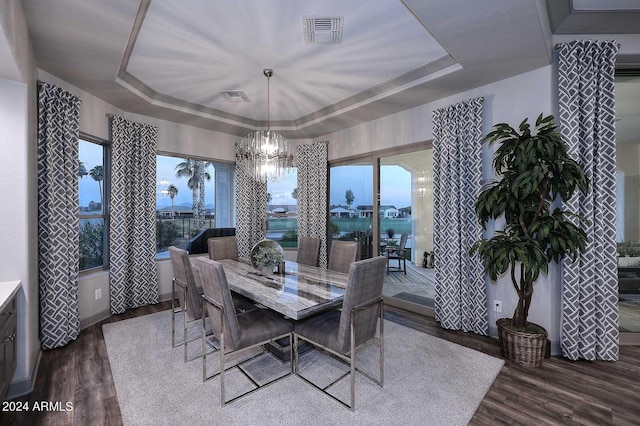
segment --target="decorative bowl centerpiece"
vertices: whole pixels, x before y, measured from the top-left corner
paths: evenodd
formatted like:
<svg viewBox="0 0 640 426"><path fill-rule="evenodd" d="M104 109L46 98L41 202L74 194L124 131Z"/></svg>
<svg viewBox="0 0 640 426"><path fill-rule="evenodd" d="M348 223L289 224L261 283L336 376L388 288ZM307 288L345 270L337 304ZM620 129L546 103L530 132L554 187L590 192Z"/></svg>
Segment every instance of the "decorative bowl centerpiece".
<svg viewBox="0 0 640 426"><path fill-rule="evenodd" d="M252 266L260 271L262 275L267 275L273 273L274 268L284 261L284 255L282 247L275 241L266 239L264 239L254 245L251 251L251 262Z"/></svg>

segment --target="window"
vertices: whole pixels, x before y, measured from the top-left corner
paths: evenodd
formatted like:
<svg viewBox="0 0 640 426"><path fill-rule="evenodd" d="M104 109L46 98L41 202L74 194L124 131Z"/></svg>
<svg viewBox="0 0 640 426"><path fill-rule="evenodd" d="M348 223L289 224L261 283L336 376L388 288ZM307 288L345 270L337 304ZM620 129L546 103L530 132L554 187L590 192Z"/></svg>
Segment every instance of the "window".
<svg viewBox="0 0 640 426"><path fill-rule="evenodd" d="M108 167L110 158L110 146L108 142L82 134L79 140L79 163L78 174L79 196L79 244L80 256L79 267L81 271L95 268L106 267L108 263L108 198L110 178L110 167Z"/></svg>
<svg viewBox="0 0 640 426"><path fill-rule="evenodd" d="M280 180L276 182L267 182L267 203L268 201L267 211L268 225L267 238L278 241L283 248L297 248L298 233L297 208L297 168L291 168L290 172Z"/></svg>
<svg viewBox="0 0 640 426"><path fill-rule="evenodd" d="M157 179L156 210L157 214L156 245L158 257L168 257L168 247L173 246L186 249L190 239L194 237L203 230L210 228L235 226L234 203L234 191L235 169L233 164L204 159L186 158L167 155L157 155Z"/></svg>

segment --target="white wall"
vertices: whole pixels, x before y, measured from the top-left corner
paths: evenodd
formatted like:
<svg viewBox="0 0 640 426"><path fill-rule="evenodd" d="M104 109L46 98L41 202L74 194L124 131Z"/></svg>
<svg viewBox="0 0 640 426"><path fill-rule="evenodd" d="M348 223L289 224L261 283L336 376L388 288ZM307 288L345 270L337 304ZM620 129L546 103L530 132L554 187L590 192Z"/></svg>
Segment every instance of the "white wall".
<svg viewBox="0 0 640 426"><path fill-rule="evenodd" d="M0 212L0 281L19 280L23 286L16 296L17 308L17 365L9 391L9 397L27 393L32 389L40 353L38 313L37 222L36 139L36 67L20 2L9 0L0 0L0 119L0 197L3 207Z"/></svg>
<svg viewBox="0 0 640 426"><path fill-rule="evenodd" d="M434 110L477 97L484 97L483 116L483 134L487 134L493 125L499 122L506 122L516 126L527 116L532 122L540 113L549 114L556 114L554 71L551 65L405 111L323 136L329 143L329 159L334 160L364 154L369 152L432 139L432 114ZM553 344L553 353L559 353L560 323L560 287L561 279L558 266L552 264L548 277L542 277L536 284L529 319L547 328ZM517 297L507 276L499 280L497 285L487 280L487 302L489 313L490 334L497 335L495 324L496 316L493 310L493 300L501 300L503 304L503 312L500 317L511 316L516 305ZM494 150L485 144L483 148L483 178L492 178L491 162ZM490 224L487 236L492 234L494 226Z"/></svg>

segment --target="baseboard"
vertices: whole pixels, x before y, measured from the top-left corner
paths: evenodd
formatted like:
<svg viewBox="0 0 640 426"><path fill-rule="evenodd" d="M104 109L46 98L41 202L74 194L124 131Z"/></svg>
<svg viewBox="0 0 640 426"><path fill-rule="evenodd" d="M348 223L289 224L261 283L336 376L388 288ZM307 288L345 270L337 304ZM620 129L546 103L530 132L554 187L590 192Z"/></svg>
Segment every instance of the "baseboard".
<svg viewBox="0 0 640 426"><path fill-rule="evenodd" d="M435 312L433 308L419 304L404 300L392 297L384 297L384 303L385 305L394 307L415 313L421 315L431 317L435 317Z"/></svg>
<svg viewBox="0 0 640 426"><path fill-rule="evenodd" d="M11 383L8 390L6 400L10 400L24 395L30 394L34 389L42 353L42 349L38 348L37 356L36 361L30 375L26 378L22 380Z"/></svg>

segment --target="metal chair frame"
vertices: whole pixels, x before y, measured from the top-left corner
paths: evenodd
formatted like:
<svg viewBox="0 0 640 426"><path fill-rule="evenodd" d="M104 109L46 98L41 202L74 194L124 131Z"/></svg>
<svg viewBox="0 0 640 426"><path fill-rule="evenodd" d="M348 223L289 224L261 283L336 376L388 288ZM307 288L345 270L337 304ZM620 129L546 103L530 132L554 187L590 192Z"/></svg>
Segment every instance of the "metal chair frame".
<svg viewBox="0 0 640 426"><path fill-rule="evenodd" d="M172 349L180 346L184 346L184 362L192 361L188 359L188 344L199 339L201 337L197 337L187 341L188 329L189 325L199 322L199 319L194 319L190 321L187 320L187 301L189 296L188 291L188 286L181 283L174 277L172 280L172 299L171 297L172 305L171 309L172 311ZM183 322L183 338L181 343L176 343L176 314L182 312ZM184 292L185 306L176 307L175 303L177 296L176 287L181 288ZM192 358L194 359L200 358L198 357Z"/></svg>
<svg viewBox="0 0 640 426"><path fill-rule="evenodd" d="M385 247L387 261L387 265L386 272L388 276L390 272L403 272L406 276L406 258L405 254L406 248L406 239L404 240L405 246L400 248L392 247ZM398 265L397 267L389 265L391 260L398 260ZM395 253L392 258L391 253ZM404 233L403 236L404 239Z"/></svg>
<svg viewBox="0 0 640 426"><path fill-rule="evenodd" d="M293 366L295 374L304 381L351 410L355 412L355 372L357 371L361 374L381 387L383 387L384 375L384 320L383 315L384 305L383 298L381 297L372 301L356 306L351 309L350 333L350 351L346 354L342 354L304 337L297 335L294 331L294 362ZM356 313L378 303L379 315L379 322L380 338L372 338L379 342L380 350L380 358L379 363L380 373L379 380L377 380L365 372L356 367L355 325ZM327 352L346 365L350 366L350 371L345 373L335 380L323 388L322 388L300 374L298 367L298 339L305 341L322 350ZM350 405L327 392L329 388L350 374Z"/></svg>
<svg viewBox="0 0 640 426"><path fill-rule="evenodd" d="M222 407L237 400L242 397L283 379L294 373L292 332L286 333L266 340L244 348L229 351L225 351L224 341L225 339L225 325L224 306L219 304L215 301L203 294L202 308L205 313L208 305L213 307L218 311L221 326L221 330L219 340L220 348L216 350L220 352L220 363L219 372L212 375L208 376L206 365L206 317L203 313L201 323L202 339L203 367L202 365L203 382L220 375L221 390L220 401ZM231 354L266 345L270 342L276 340L289 336L291 362L291 369L289 373L272 380L264 384L260 385L252 379L248 373L243 369L242 365L262 355L267 352L264 347L262 352L225 369L225 355ZM235 367L256 387L227 401L225 398L224 373L229 370Z"/></svg>

